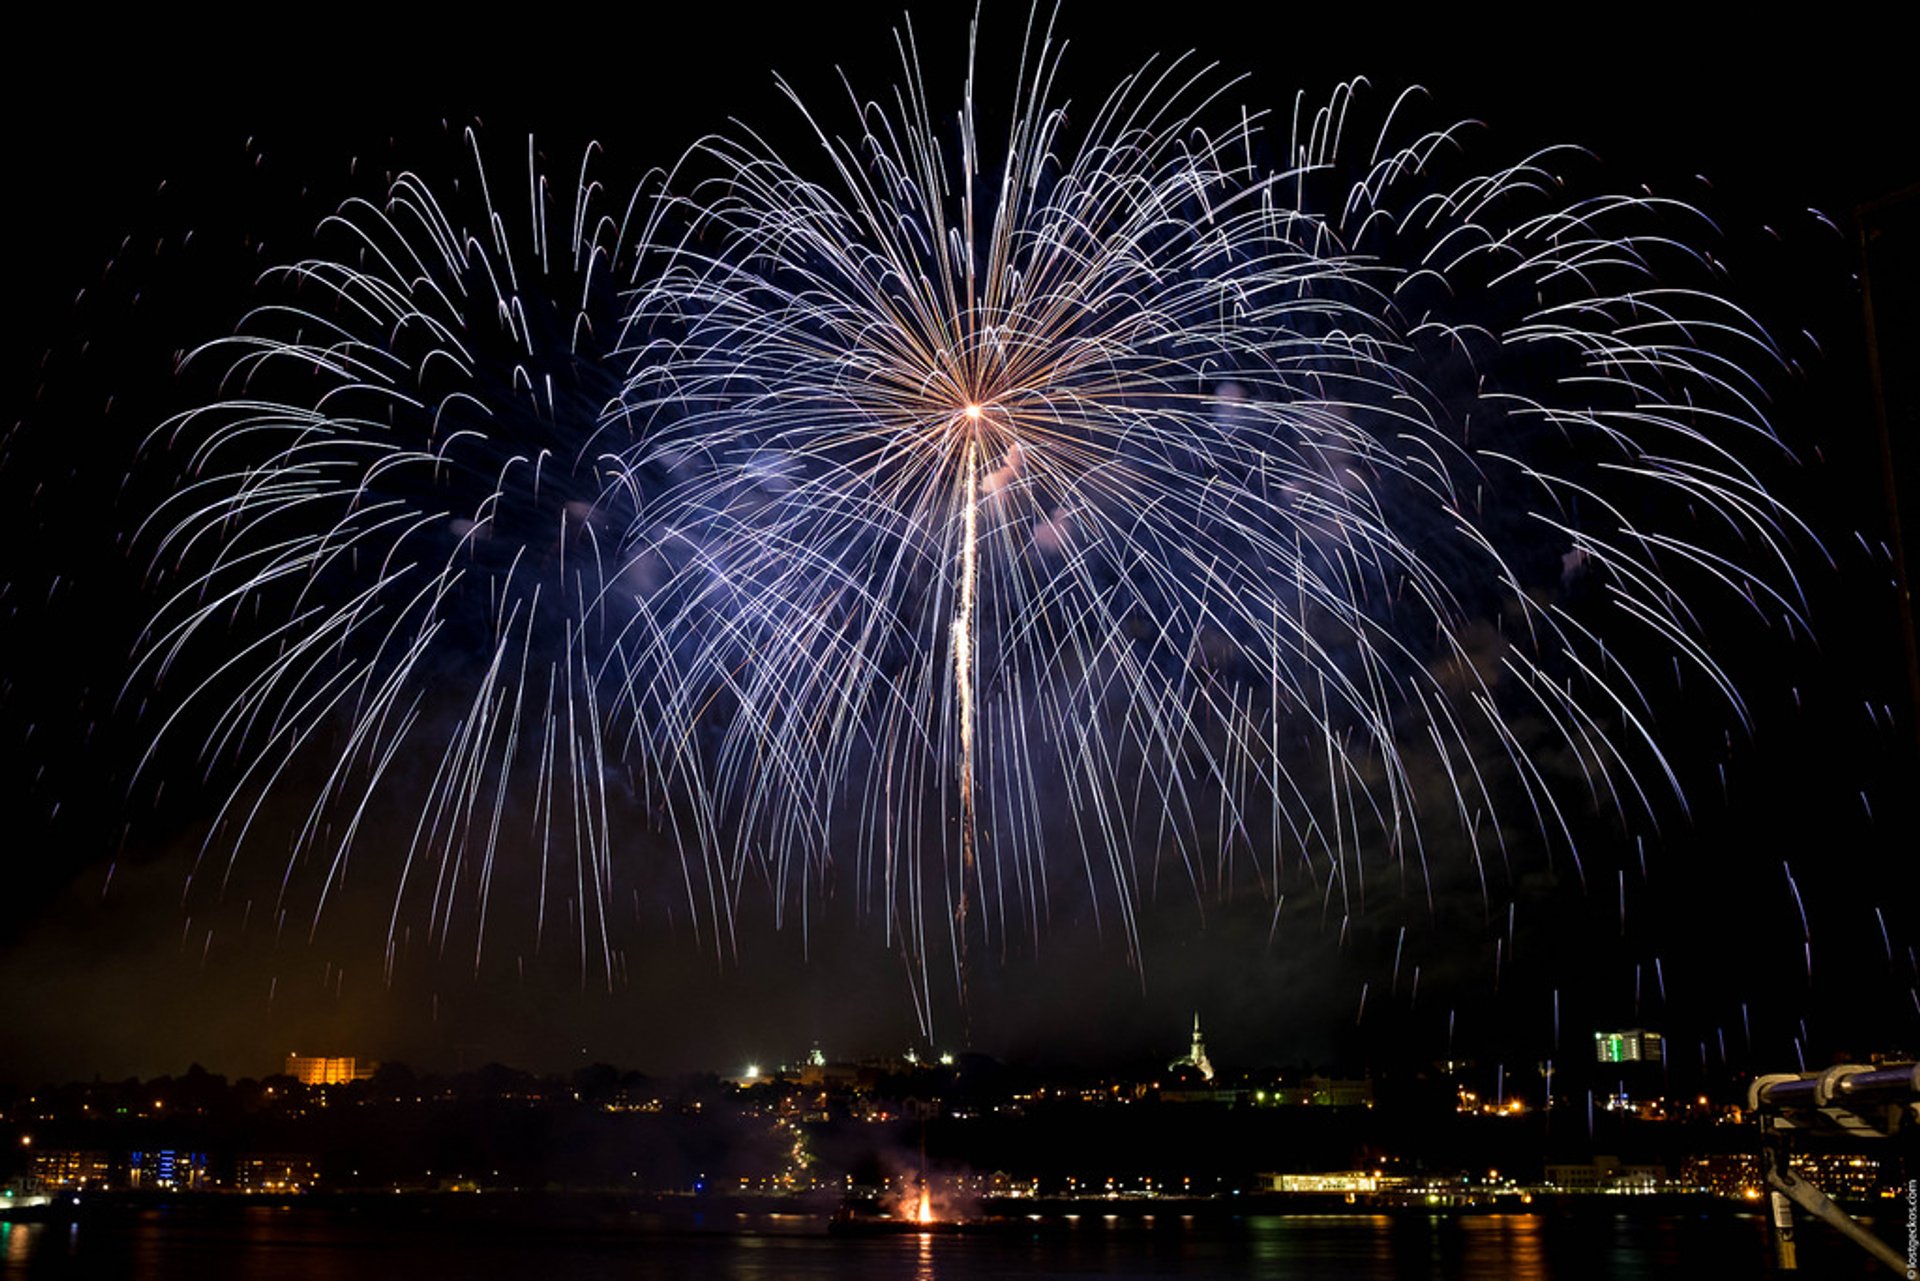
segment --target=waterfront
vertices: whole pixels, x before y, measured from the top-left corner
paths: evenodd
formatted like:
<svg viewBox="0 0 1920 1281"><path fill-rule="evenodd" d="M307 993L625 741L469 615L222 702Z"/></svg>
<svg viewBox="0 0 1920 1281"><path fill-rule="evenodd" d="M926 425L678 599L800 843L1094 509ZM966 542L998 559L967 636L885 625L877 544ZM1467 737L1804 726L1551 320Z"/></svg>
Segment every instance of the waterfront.
<svg viewBox="0 0 1920 1281"><path fill-rule="evenodd" d="M1653 1214L1605 1209L1521 1214L1253 1214L1227 1217L1056 1215L1004 1222L975 1234L832 1237L819 1216L754 1212L571 1212L542 1198L478 1198L469 1212L406 1205L262 1203L158 1205L61 1221L0 1223L0 1276L293 1281L381 1281L386 1278L543 1278L620 1281L804 1281L808 1278L911 1278L915 1281L971 1281L975 1278L1273 1277L1281 1281L1438 1278L1528 1281L1669 1276L1690 1270L1740 1276L1774 1276L1761 1217L1746 1213ZM1801 1275L1874 1276L1868 1258L1827 1232L1801 1231Z"/></svg>

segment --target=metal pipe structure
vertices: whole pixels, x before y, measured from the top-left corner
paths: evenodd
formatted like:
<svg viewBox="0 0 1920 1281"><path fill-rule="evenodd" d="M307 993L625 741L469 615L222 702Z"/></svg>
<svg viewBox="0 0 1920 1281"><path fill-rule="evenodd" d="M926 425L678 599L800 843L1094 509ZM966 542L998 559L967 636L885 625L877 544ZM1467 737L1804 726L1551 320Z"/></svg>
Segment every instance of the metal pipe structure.
<svg viewBox="0 0 1920 1281"><path fill-rule="evenodd" d="M1790 1203L1831 1226L1880 1261L1908 1276L1908 1261L1850 1217L1813 1184L1791 1171L1790 1134L1797 1130L1828 1136L1885 1139L1920 1120L1920 1062L1878 1067L1844 1064L1816 1073L1766 1075L1755 1079L1749 1090L1748 1105L1760 1118L1763 1167L1773 1209L1772 1222L1777 1265L1783 1272L1798 1269Z"/></svg>
<svg viewBox="0 0 1920 1281"><path fill-rule="evenodd" d="M1757 1078L1750 1090L1750 1107L1765 1110L1826 1108L1851 1102L1867 1105L1899 1104L1920 1099L1920 1062L1873 1069L1862 1065L1838 1065L1819 1073L1803 1075L1771 1075Z"/></svg>
<svg viewBox="0 0 1920 1281"><path fill-rule="evenodd" d="M1905 1259L1878 1237L1861 1226L1811 1183L1796 1176L1782 1162L1767 1171L1768 1184L1776 1195L1783 1195L1808 1213L1833 1227L1880 1261L1904 1274L1907 1268ZM1775 1216L1776 1232L1789 1251L1783 1251L1779 1261L1783 1270L1794 1269L1798 1264L1789 1256L1792 1242L1790 1221L1783 1229L1777 1211Z"/></svg>

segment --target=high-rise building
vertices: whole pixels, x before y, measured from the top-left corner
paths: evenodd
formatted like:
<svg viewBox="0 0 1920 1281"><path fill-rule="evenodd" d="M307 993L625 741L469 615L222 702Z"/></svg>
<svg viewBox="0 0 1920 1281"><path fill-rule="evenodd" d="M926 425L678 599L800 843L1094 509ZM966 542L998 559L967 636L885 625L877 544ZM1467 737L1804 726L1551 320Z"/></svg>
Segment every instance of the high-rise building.
<svg viewBox="0 0 1920 1281"><path fill-rule="evenodd" d="M1664 1056L1662 1034L1644 1029L1630 1029L1619 1031L1601 1031L1594 1034L1596 1061L1602 1063L1661 1062Z"/></svg>

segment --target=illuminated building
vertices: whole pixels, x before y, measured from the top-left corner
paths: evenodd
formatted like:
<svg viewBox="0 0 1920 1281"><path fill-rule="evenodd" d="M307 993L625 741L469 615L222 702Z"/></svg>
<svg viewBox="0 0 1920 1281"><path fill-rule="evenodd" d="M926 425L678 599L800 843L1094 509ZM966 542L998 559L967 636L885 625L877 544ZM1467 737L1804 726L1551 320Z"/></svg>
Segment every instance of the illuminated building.
<svg viewBox="0 0 1920 1281"><path fill-rule="evenodd" d="M303 1056L296 1053L286 1055L284 1073L308 1085L330 1085L343 1084L371 1078L379 1065L377 1061L359 1059L351 1056L334 1057Z"/></svg>
<svg viewBox="0 0 1920 1281"><path fill-rule="evenodd" d="M240 1191L254 1193L296 1193L313 1190L318 1181L318 1164L310 1155L289 1153L248 1153L240 1156L236 1162L235 1181Z"/></svg>
<svg viewBox="0 0 1920 1281"><path fill-rule="evenodd" d="M1383 1180L1376 1171L1351 1171L1324 1173L1273 1173L1256 1175L1256 1186L1263 1191L1287 1193L1324 1194L1373 1193L1382 1189Z"/></svg>
<svg viewBox="0 0 1920 1281"><path fill-rule="evenodd" d="M1683 1167L1685 1181L1691 1189L1734 1199L1755 1200L1761 1197L1765 1184L1758 1155L1751 1153L1724 1153L1690 1158Z"/></svg>
<svg viewBox="0 0 1920 1281"><path fill-rule="evenodd" d="M1632 1029L1623 1031L1595 1032L1594 1037L1596 1061L1601 1063L1658 1062L1663 1061L1663 1041L1660 1034L1642 1029Z"/></svg>
<svg viewBox="0 0 1920 1281"><path fill-rule="evenodd" d="M1169 1071L1177 1071L1187 1068L1191 1068L1199 1072L1203 1080L1210 1082L1214 1079L1214 1070L1207 1055L1202 1034L1199 1014L1195 1012L1190 1050L1187 1057L1173 1061L1169 1066Z"/></svg>
<svg viewBox="0 0 1920 1281"><path fill-rule="evenodd" d="M207 1158L206 1153L151 1149L132 1153L129 1160L129 1184L136 1189L197 1190L207 1186Z"/></svg>
<svg viewBox="0 0 1920 1281"><path fill-rule="evenodd" d="M112 1166L107 1154L100 1151L52 1150L35 1150L30 1165L31 1176L42 1186L54 1190L101 1189L111 1182Z"/></svg>
<svg viewBox="0 0 1920 1281"><path fill-rule="evenodd" d="M1895 1199L1904 1196L1905 1183L1899 1175L1897 1162L1855 1152L1795 1152L1790 1159L1793 1173L1812 1182L1831 1198L1856 1200ZM1767 1187L1758 1155L1748 1153L1704 1155L1689 1159L1685 1167L1687 1180L1697 1189L1729 1198L1758 1201Z"/></svg>
<svg viewBox="0 0 1920 1281"><path fill-rule="evenodd" d="M1605 1194L1650 1194L1663 1189L1667 1183L1667 1171L1663 1164L1624 1164L1617 1157L1602 1155L1581 1163L1550 1163L1545 1166L1545 1181L1549 1186L1565 1192Z"/></svg>

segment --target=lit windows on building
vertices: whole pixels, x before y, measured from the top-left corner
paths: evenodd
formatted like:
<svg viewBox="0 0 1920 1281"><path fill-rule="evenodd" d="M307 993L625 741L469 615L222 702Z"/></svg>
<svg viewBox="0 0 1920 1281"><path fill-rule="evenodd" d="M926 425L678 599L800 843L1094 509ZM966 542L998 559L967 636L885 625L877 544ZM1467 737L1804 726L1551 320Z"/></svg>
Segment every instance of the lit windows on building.
<svg viewBox="0 0 1920 1281"><path fill-rule="evenodd" d="M1382 1189L1383 1181L1375 1171L1348 1171L1313 1173L1272 1173L1256 1175L1256 1186L1260 1191L1301 1194L1372 1194Z"/></svg>
<svg viewBox="0 0 1920 1281"><path fill-rule="evenodd" d="M103 1189L111 1184L112 1165L107 1153L99 1151L58 1150L35 1150L31 1158L30 1174L42 1187L53 1190Z"/></svg>
<svg viewBox="0 0 1920 1281"><path fill-rule="evenodd" d="M129 1163L129 1185L141 1190L200 1190L207 1186L207 1158L206 1153L159 1149L131 1152Z"/></svg>
<svg viewBox="0 0 1920 1281"><path fill-rule="evenodd" d="M1545 1166L1545 1181L1548 1186L1563 1192L1601 1194L1651 1194L1666 1189L1669 1180L1664 1165L1624 1163L1618 1157L1602 1155L1581 1163L1550 1163Z"/></svg>
<svg viewBox="0 0 1920 1281"><path fill-rule="evenodd" d="M241 1192L254 1193L285 1194L301 1193L314 1190L318 1182L318 1164L311 1155L292 1153L249 1153L240 1155L235 1164L235 1184Z"/></svg>
<svg viewBox="0 0 1920 1281"><path fill-rule="evenodd" d="M1658 1033L1639 1028L1621 1031L1595 1032L1594 1037L1596 1061L1602 1063L1661 1062L1664 1056L1662 1036Z"/></svg>
<svg viewBox="0 0 1920 1281"><path fill-rule="evenodd" d="M379 1065L376 1060L360 1059L352 1056L336 1057L305 1056L294 1053L286 1056L284 1073L307 1085L338 1085L371 1078Z"/></svg>

